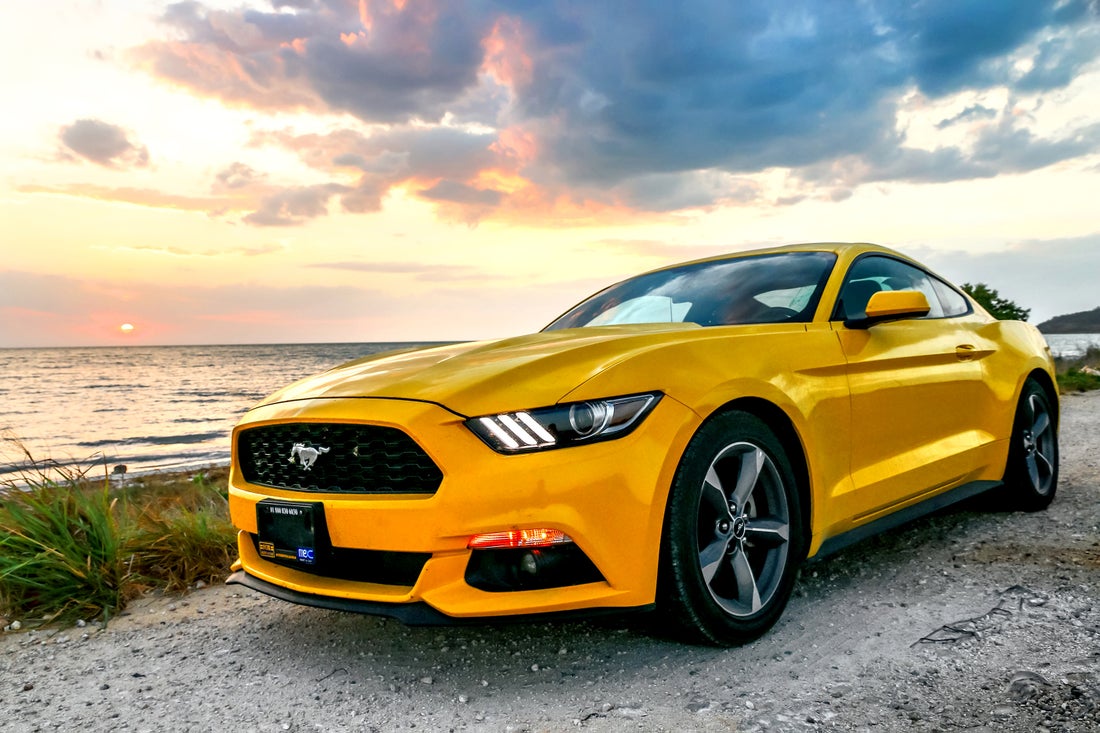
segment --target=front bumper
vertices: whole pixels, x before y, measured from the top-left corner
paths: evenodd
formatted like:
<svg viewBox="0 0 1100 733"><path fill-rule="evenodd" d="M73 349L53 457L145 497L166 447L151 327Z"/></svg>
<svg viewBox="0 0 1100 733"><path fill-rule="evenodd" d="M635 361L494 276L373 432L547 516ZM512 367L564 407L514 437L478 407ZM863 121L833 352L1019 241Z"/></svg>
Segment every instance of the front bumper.
<svg viewBox="0 0 1100 733"><path fill-rule="evenodd" d="M654 602L661 531L665 500L676 464L695 425L693 413L667 396L634 432L620 439L586 446L517 455L497 455L462 425L463 418L435 404L391 399L320 399L270 405L251 411L234 433L234 446L239 431L268 423L359 422L398 428L413 438L443 472L443 480L435 494L342 494L294 491L247 484L235 454L230 479L230 516L238 528L241 571L234 581L293 602L393 616L414 624L490 616L526 616L592 609L648 607ZM364 551L363 557L416 554L427 558L419 572L401 582L376 582L320 575L261 558L254 543L258 528L256 504L269 498L322 503L331 545L341 550ZM597 580L526 590L486 590L473 587L467 579L472 555L466 544L474 534L541 527L556 528L568 534L597 571Z"/></svg>

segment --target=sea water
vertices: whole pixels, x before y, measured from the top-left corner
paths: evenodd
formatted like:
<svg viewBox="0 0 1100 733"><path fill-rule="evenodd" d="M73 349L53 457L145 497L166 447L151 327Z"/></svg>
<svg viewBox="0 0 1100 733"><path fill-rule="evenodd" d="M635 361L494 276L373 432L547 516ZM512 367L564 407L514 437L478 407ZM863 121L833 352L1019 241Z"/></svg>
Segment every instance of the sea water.
<svg viewBox="0 0 1100 733"><path fill-rule="evenodd" d="M1054 355L1069 358L1080 357L1090 348L1100 348L1100 333L1090 333L1088 334L1045 334L1044 336Z"/></svg>
<svg viewBox="0 0 1100 733"><path fill-rule="evenodd" d="M266 395L294 381L364 355L425 344L389 343L339 343L329 344L0 349L0 452L0 480L24 464L23 448L38 462L52 461L68 466L93 467L96 474L124 464L128 471L177 470L229 463L231 430L243 413Z"/></svg>

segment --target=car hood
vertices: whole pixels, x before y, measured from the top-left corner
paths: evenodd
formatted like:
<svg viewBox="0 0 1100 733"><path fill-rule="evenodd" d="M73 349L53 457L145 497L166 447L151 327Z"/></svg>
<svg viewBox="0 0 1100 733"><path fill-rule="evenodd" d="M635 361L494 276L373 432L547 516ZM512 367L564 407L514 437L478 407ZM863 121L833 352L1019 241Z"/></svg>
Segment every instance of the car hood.
<svg viewBox="0 0 1100 733"><path fill-rule="evenodd" d="M375 355L348 363L293 384L270 396L257 406L308 399L353 398L393 398L434 402L464 416L554 404L582 383L611 366L641 352L700 333L701 327L690 324L651 324L560 330L489 342L475 342Z"/></svg>

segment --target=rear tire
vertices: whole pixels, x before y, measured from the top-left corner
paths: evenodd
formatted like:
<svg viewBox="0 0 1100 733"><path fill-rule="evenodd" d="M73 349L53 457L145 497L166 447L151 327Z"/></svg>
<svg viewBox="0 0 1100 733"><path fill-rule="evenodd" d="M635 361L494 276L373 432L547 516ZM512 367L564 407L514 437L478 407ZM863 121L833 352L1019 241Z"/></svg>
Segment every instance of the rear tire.
<svg viewBox="0 0 1100 733"><path fill-rule="evenodd" d="M724 646L743 644L762 635L775 624L788 602L804 551L799 492L792 466L777 435L760 418L745 412L728 412L710 419L695 435L684 454L673 481L666 512L661 552L661 595L658 601L666 617L692 641Z"/></svg>
<svg viewBox="0 0 1100 733"><path fill-rule="evenodd" d="M1057 486L1059 456L1056 418L1045 390L1032 378L1025 382L1016 410L1004 480L1005 487L1014 507L1027 511L1037 511L1047 508L1054 498Z"/></svg>

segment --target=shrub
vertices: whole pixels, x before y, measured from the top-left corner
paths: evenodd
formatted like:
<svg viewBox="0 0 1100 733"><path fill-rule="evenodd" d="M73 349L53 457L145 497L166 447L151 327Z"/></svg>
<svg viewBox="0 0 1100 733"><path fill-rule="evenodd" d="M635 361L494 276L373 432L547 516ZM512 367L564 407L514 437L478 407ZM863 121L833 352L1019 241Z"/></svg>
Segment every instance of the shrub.
<svg viewBox="0 0 1100 733"><path fill-rule="evenodd" d="M19 442L5 437L23 455L10 479L0 481L0 617L67 623L79 619L108 619L124 608L127 602L151 586L181 592L200 580L210 583L224 578L235 555L235 531L228 519L225 470L210 473L153 475L130 478L113 487L105 475L101 481L86 478L92 463L82 467L35 461Z"/></svg>
<svg viewBox="0 0 1100 733"><path fill-rule="evenodd" d="M1095 373L1100 367L1100 348L1091 345L1084 354L1078 357L1055 357L1055 363L1059 388L1062 393L1073 392L1080 392L1100 389L1100 377Z"/></svg>
<svg viewBox="0 0 1100 733"><path fill-rule="evenodd" d="M67 622L82 618L100 617L105 621L120 609L138 589L131 577L124 524L119 518L116 503L109 497L106 484L100 490L81 483L47 481L16 489L8 485L0 506L0 612L11 618L43 617L47 620Z"/></svg>
<svg viewBox="0 0 1100 733"><path fill-rule="evenodd" d="M192 479L192 490L178 495L170 502L163 501L147 505L137 518L138 528L132 542L135 571L146 580L171 591L182 591L200 581L208 583L222 579L235 557L236 545L236 530L229 521L226 497L202 473Z"/></svg>

